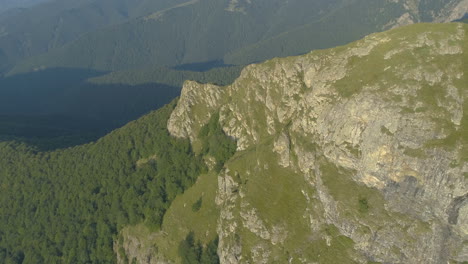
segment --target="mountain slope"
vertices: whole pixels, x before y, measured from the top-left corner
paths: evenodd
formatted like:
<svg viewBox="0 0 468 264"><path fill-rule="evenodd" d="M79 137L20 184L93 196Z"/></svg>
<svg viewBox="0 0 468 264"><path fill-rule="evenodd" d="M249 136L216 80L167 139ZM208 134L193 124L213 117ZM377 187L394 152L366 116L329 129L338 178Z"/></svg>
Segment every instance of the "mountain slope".
<svg viewBox="0 0 468 264"><path fill-rule="evenodd" d="M285 2L277 0L231 1L200 0L188 2L141 18L85 35L73 43L39 56L28 59L19 64L11 73L22 72L45 67L66 67L89 68L100 70L120 70L147 65L158 65L173 66L183 64L222 60L228 64L245 64L264 60L277 56L297 55L318 48L326 48L351 42L373 32L380 31L396 26L418 22L431 21L444 21L450 17L460 15L468 9L468 3L463 0L440 1L436 0L421 1L355 0L314 1L298 0Z"/></svg>
<svg viewBox="0 0 468 264"><path fill-rule="evenodd" d="M0 68L14 65L17 61L33 55L37 55L62 46L76 39L85 33L92 32L103 27L118 24L128 20L171 7L179 4L185 2L184 0L161 0L157 1L141 0L102 0L96 1L88 0L82 1L60 0L48 1L42 4L30 8L18 10L12 15L8 14L0 14L0 51L7 55L8 61L0 60Z"/></svg>
<svg viewBox="0 0 468 264"><path fill-rule="evenodd" d="M459 263L468 261L468 192L467 188L468 162L467 75L468 47L466 39L468 28L466 24L419 24L372 35L349 45L328 50L316 51L302 56L277 59L246 67L239 78L231 86L221 87L190 82L185 84L179 101L168 122L168 127L172 135L190 139L195 151L200 147L200 129L217 113L224 132L237 141L237 151L218 174L218 185L215 201L220 212L217 216L218 252L222 263L369 263ZM144 259L144 253L135 250L128 253ZM157 257L170 256L170 252L162 250ZM176 231L170 228L163 231L168 234Z"/></svg>
<svg viewBox="0 0 468 264"><path fill-rule="evenodd" d="M468 1L383 1L344 1L339 8L317 20L306 23L300 26L273 36L269 36L253 45L248 45L227 55L225 59L226 63L238 64L246 64L246 62L261 61L271 58L273 53L278 57L305 53L312 49L318 49L341 45L360 38L368 34L404 25L422 22L450 22L468 13Z"/></svg>
<svg viewBox="0 0 468 264"><path fill-rule="evenodd" d="M2 210L0 217L0 263L115 263L117 259L113 252L113 244L118 240L117 233L124 225L142 223L151 231L158 230L164 214L175 197L193 184L200 173L205 170L200 158L196 157L191 150L188 142L171 138L166 128L167 120L174 106L172 103L133 122L120 129L114 131L96 142L72 148L50 152L40 152L17 142L0 142L0 202Z"/></svg>
<svg viewBox="0 0 468 264"><path fill-rule="evenodd" d="M180 263L184 260L201 263L224 263L462 263L468 261L468 115L467 92L468 25L460 23L446 24L418 24L371 35L359 41L333 49L314 51L305 55L272 60L246 67L234 83L224 87L190 81L185 83L179 101L139 119L93 143L62 150L42 152L17 142L0 142L0 262L5 263Z"/></svg>

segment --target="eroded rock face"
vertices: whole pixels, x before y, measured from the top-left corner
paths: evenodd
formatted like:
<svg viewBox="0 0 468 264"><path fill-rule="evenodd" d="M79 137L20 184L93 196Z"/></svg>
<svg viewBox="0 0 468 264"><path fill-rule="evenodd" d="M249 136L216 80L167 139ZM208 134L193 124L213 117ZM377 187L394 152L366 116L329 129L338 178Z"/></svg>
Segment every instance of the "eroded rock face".
<svg viewBox="0 0 468 264"><path fill-rule="evenodd" d="M468 0L448 0L436 3L434 2L430 4L428 2L417 0L388 0L388 2L396 3L402 7L404 13L396 19L392 20L386 25L385 24L384 29L394 28L415 23L428 22L451 22L461 18L468 12Z"/></svg>
<svg viewBox="0 0 468 264"><path fill-rule="evenodd" d="M200 125L208 122L212 113L218 109L222 105L223 101L222 98L224 91L217 86L210 84L201 84L191 81L187 81L184 85L184 89L182 90L178 107L173 112L167 126L173 136L181 138L189 138L194 141L195 136L193 133L193 128L200 129Z"/></svg>
<svg viewBox="0 0 468 264"><path fill-rule="evenodd" d="M157 248L147 241L142 241L145 240L151 239L152 235L144 238L130 234L127 229L121 234L122 238L120 241L115 241L113 246L117 256L117 263L120 264L130 263L151 264L168 264L173 262L159 256ZM144 230L148 232L150 230Z"/></svg>
<svg viewBox="0 0 468 264"><path fill-rule="evenodd" d="M444 10L442 10L441 15L437 18L435 22L450 22L461 18L466 14L468 13L468 0L459 0L457 1L450 1L446 6Z"/></svg>
<svg viewBox="0 0 468 264"><path fill-rule="evenodd" d="M217 203L221 210L217 229L220 241L218 250L222 263L323 263L329 261L334 249L346 252L347 259L362 263L373 261L385 263L440 263L468 261L468 196L466 147L467 75L467 26L463 24L415 25L369 36L362 40L343 47L311 53L303 56L278 59L246 67L237 81L232 86L220 87L189 82L184 86L181 98L169 121L168 128L172 135L196 140L200 128L207 123L211 114L218 112L224 132L238 141L236 159L228 162L219 175ZM315 248L323 249L321 254L306 255Z"/></svg>

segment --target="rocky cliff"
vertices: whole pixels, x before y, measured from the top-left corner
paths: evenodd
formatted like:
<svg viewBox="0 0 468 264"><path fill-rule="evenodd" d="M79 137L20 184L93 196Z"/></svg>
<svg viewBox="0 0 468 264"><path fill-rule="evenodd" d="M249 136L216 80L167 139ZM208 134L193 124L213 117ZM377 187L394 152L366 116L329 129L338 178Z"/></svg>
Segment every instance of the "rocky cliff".
<svg viewBox="0 0 468 264"><path fill-rule="evenodd" d="M400 5L404 11L402 15L397 19L390 22L389 25L394 27L413 23L434 21L435 22L450 22L458 19L464 16L468 11L468 0L452 0L427 2L418 0L387 0L390 2L396 3Z"/></svg>
<svg viewBox="0 0 468 264"><path fill-rule="evenodd" d="M213 114L218 113L224 133L237 141L237 151L217 175L217 188L211 202L216 209L209 217L216 217L216 225L205 232L215 229L219 238L218 253L222 263L462 263L468 261L468 137L467 24L418 24L372 35L348 45L332 49L315 51L302 56L277 59L246 67L239 78L232 85L223 87L186 81L177 106L167 124L172 136L189 138L196 150L200 144L198 134ZM156 259L171 259L159 248L159 257L146 263L157 263Z"/></svg>

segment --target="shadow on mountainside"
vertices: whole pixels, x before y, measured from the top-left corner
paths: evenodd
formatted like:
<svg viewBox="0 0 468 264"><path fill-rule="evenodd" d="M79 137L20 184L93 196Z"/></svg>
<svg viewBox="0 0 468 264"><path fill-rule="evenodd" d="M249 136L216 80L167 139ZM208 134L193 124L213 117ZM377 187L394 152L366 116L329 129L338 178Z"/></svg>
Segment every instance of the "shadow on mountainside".
<svg viewBox="0 0 468 264"><path fill-rule="evenodd" d="M178 70L188 71L201 72L205 72L216 68L220 68L231 67L235 65L229 64L225 64L223 60L213 60L211 61L210 61L194 63L183 64L173 67L173 69Z"/></svg>
<svg viewBox="0 0 468 264"><path fill-rule="evenodd" d="M138 85L118 84L96 84L86 81L90 78L105 74L106 73L88 70L56 68L12 76L0 79L0 140L6 140L17 139L38 147L42 150L48 150L82 144L94 140L132 120L136 119L149 111L157 109L166 104L179 95L181 88L157 83L147 83Z"/></svg>

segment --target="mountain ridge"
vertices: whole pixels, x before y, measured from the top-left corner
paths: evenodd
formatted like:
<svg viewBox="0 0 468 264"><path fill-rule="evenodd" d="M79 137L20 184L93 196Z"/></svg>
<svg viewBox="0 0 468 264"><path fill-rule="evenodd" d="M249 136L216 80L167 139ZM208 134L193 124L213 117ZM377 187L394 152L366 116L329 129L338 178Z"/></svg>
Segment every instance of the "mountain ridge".
<svg viewBox="0 0 468 264"><path fill-rule="evenodd" d="M468 25L460 23L444 24L416 24L369 35L358 41L331 49L313 51L300 56L273 59L245 67L233 84L223 86L186 80L179 100L115 131L93 143L66 149L43 152L17 142L0 142L0 189L0 202L6 213L0 215L0 260L13 263L96 262L183 263L191 257L200 263L201 255L222 263L460 263L468 261L468 93L467 89ZM119 79L132 84L131 73L117 73ZM232 10L242 15L242 6L232 5ZM218 256L212 255L215 244Z"/></svg>
<svg viewBox="0 0 468 264"><path fill-rule="evenodd" d="M199 142L198 133L214 113L219 113L222 131L237 141L237 152L218 174L218 187L215 201L219 210L217 232L219 236L218 254L222 263L269 263L289 260L295 263L314 262L322 263L345 262L366 263L370 261L381 263L461 263L468 260L466 242L468 238L467 217L468 133L466 75L467 47L466 43L467 25L455 24L418 24L371 35L346 46L312 52L302 56L276 59L244 68L240 76L232 85L223 87L186 81L179 101L168 122L168 128L173 136L190 139L196 152Z"/></svg>

